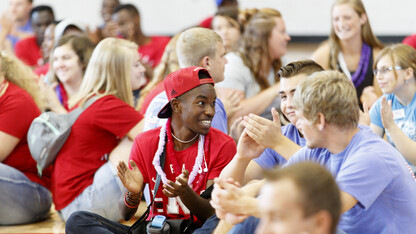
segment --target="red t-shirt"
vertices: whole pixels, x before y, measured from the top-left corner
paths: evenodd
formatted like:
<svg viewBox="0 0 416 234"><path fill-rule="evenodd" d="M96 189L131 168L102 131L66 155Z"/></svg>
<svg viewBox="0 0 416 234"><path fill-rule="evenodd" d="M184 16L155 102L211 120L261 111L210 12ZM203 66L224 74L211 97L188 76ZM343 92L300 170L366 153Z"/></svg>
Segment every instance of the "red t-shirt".
<svg viewBox="0 0 416 234"><path fill-rule="evenodd" d="M112 95L108 95L98 99L81 114L73 125L69 136L55 160L52 181L52 187L53 199L56 209L60 210L64 208L74 200L86 187L90 186L93 182L95 172L107 161L107 156L117 145L120 139L128 133L143 117L132 107Z"/></svg>
<svg viewBox="0 0 416 234"><path fill-rule="evenodd" d="M9 81L9 85L5 93L0 98L0 130L21 140L19 142L6 159L2 163L17 169L23 173L32 181L49 188L50 182L50 169L44 170L41 179L38 175L36 163L32 157L31 157L27 142L27 132L33 119L40 115L40 111L31 96L27 92Z"/></svg>
<svg viewBox="0 0 416 234"><path fill-rule="evenodd" d="M23 61L26 65L31 66L38 66L42 64L42 55L40 47L37 45L36 41L36 37L32 36L34 37L29 37L21 40L16 43L15 49L15 53L16 57Z"/></svg>
<svg viewBox="0 0 416 234"><path fill-rule="evenodd" d="M39 76L44 75L46 75L48 73L49 69L49 63L46 63L46 64L39 66L34 69L34 73Z"/></svg>
<svg viewBox="0 0 416 234"><path fill-rule="evenodd" d="M145 115L147 109L149 105L155 96L156 96L161 93L164 89L163 81L158 84L149 92L145 98L141 107L139 111L142 115Z"/></svg>
<svg viewBox="0 0 416 234"><path fill-rule="evenodd" d="M140 46L138 51L142 59L141 62L145 63L154 68L158 65L164 52L165 48L167 44L170 40L170 37L160 36L152 36L150 42L144 45Z"/></svg>
<svg viewBox="0 0 416 234"><path fill-rule="evenodd" d="M230 137L222 132L214 128L210 128L209 132L205 137L205 157L201 165L202 173L197 175L192 184L193 189L197 194L201 194L206 188L207 181L218 177L223 168L229 163L236 153L236 146L234 140ZM134 142L130 158L135 161L144 178L144 183L150 183L150 188L153 194L156 177L156 171L152 163L158 146L159 136L161 127L141 133L137 136ZM178 152L173 149L173 141L170 133L170 129L167 129L167 146L164 170L168 180L175 181L176 177L181 174L183 166L191 173L197 154L198 142L186 149ZM155 200L155 208L154 215L164 215L170 219L185 219L190 217L189 212L183 209L184 205L176 198L169 198L162 193L163 185L161 181ZM205 168L209 168L207 172L204 171Z"/></svg>

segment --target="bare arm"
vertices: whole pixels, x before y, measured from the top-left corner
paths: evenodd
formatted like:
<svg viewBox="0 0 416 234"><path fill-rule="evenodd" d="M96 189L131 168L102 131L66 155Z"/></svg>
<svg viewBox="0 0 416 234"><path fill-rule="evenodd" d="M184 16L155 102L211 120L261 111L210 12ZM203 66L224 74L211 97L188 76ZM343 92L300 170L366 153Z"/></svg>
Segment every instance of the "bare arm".
<svg viewBox="0 0 416 234"><path fill-rule="evenodd" d="M343 191L340 191L341 199L341 213L343 213L351 209L358 201L351 195Z"/></svg>
<svg viewBox="0 0 416 234"><path fill-rule="evenodd" d="M138 206L140 201L143 185L143 177L135 162L131 159L130 163L132 170L128 168L124 161L119 162L117 168L119 177L125 187L129 192L129 196L132 200L136 200L137 204L128 203L132 207ZM124 220L128 220L133 217L137 210L137 208L131 208L127 206L124 202L124 196L119 202L119 206L121 209L121 213Z"/></svg>
<svg viewBox="0 0 416 234"><path fill-rule="evenodd" d="M1 141L0 150L0 162L4 161L10 154L14 149L19 142L20 140L18 138L1 131L0 132L0 143Z"/></svg>
<svg viewBox="0 0 416 234"><path fill-rule="evenodd" d="M328 42L324 42L313 52L312 57L311 59L313 60L322 66L325 70L329 69L329 60L330 50Z"/></svg>

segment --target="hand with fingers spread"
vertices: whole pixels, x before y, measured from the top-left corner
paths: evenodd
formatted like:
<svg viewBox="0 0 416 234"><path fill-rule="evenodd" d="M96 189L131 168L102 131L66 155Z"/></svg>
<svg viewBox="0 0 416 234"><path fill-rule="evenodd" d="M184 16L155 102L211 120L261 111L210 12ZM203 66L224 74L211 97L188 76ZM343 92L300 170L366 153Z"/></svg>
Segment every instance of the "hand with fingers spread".
<svg viewBox="0 0 416 234"><path fill-rule="evenodd" d="M248 135L247 130L248 129L244 129L243 133L242 133L237 146L237 153L236 157L238 157L242 159L249 160L254 159L260 156L265 149L266 148L255 141L255 140Z"/></svg>
<svg viewBox="0 0 416 234"><path fill-rule="evenodd" d="M281 125L279 115L275 108L272 108L271 112L273 117L273 121L264 118L253 114L248 114L250 115L244 117L244 121L243 123L245 127L247 134L254 140L259 144L266 148L274 148L279 141L279 137L282 135L281 130Z"/></svg>
<svg viewBox="0 0 416 234"><path fill-rule="evenodd" d="M237 143L245 127L244 126L243 121L243 117L238 117L231 126L229 135L234 139L234 141Z"/></svg>
<svg viewBox="0 0 416 234"><path fill-rule="evenodd" d="M120 161L118 165L117 164L118 175L121 181L125 187L128 191L134 194L140 194L142 190L143 182L143 178L142 174L136 164L133 160L130 160L130 165L132 169L129 169L125 162L124 161Z"/></svg>
<svg viewBox="0 0 416 234"><path fill-rule="evenodd" d="M391 107L391 100L389 100L387 101L386 97L383 97L381 101L381 106L380 111L382 123L384 128L388 130L389 128L395 124L395 123L393 119L393 113Z"/></svg>
<svg viewBox="0 0 416 234"><path fill-rule="evenodd" d="M181 174L177 177L176 178L176 182L175 182L168 180L166 184L163 185L164 190L163 188L162 192L168 197L175 197L183 195L185 193L191 189L188 184L189 172L188 170L183 170Z"/></svg>
<svg viewBox="0 0 416 234"><path fill-rule="evenodd" d="M371 122L371 118L369 112L369 107L365 101L363 104L363 107L364 111L361 111L360 109L360 113L359 124L364 125L365 125L369 126Z"/></svg>

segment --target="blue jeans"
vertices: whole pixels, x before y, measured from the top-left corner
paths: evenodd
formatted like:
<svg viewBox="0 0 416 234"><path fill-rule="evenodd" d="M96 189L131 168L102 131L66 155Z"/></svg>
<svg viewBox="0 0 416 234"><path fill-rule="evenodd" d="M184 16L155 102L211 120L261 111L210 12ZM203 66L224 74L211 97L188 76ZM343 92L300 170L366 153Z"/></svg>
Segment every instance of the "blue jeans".
<svg viewBox="0 0 416 234"><path fill-rule="evenodd" d="M48 217L52 202L51 194L45 187L28 179L23 173L16 169L0 162L0 225L14 225L32 223L42 221Z"/></svg>
<svg viewBox="0 0 416 234"><path fill-rule="evenodd" d="M116 168L109 161L100 167L94 175L93 184L89 186L77 197L68 205L58 212L64 221L67 221L70 215L74 212L83 210L84 211L89 211L100 215L112 221L119 221L122 217L118 205L120 199L123 198L124 192L124 187L117 174Z"/></svg>
<svg viewBox="0 0 416 234"><path fill-rule="evenodd" d="M68 234L89 234L98 233L103 234L107 233L124 234L128 231L129 227L120 223L111 221L106 219L99 215L85 211L77 211L73 213L68 219L65 226L65 233Z"/></svg>
<svg viewBox="0 0 416 234"><path fill-rule="evenodd" d="M200 234L213 233L213 232L217 226L220 220L215 214L214 214L206 220L202 227L201 227L193 232L195 234Z"/></svg>

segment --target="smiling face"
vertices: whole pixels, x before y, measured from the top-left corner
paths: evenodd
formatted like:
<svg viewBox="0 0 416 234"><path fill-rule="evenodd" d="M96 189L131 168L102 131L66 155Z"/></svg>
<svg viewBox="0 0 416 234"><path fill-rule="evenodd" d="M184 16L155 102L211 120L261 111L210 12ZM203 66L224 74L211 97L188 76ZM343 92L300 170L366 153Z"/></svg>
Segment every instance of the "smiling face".
<svg viewBox="0 0 416 234"><path fill-rule="evenodd" d="M133 62L131 70L131 84L132 90L136 90L140 88L144 85L146 84L146 80L145 73L146 70L140 61L140 57L138 52L136 51L138 50L134 50L133 53L134 53Z"/></svg>
<svg viewBox="0 0 416 234"><path fill-rule="evenodd" d="M271 59L277 59L281 58L285 53L286 55L287 45L288 43L291 39L289 35L287 34L285 24L282 18L280 17L274 17L275 25L271 32L271 34L269 38L269 44Z"/></svg>
<svg viewBox="0 0 416 234"><path fill-rule="evenodd" d="M55 48L53 55L53 64L52 62L53 69L60 82L65 83L80 83L82 79L83 75L83 67L80 61L78 56L69 44L66 44Z"/></svg>
<svg viewBox="0 0 416 234"><path fill-rule="evenodd" d="M297 116L296 118L295 110L292 104L292 100L295 92L298 85L303 79L307 77L307 75L305 74L300 74L289 78L280 77L280 87L279 94L281 98L281 109L282 113L286 116L291 123L295 125L297 121Z"/></svg>
<svg viewBox="0 0 416 234"><path fill-rule="evenodd" d="M386 56L381 57L378 62L376 68L378 71L376 77L376 78L383 93L389 94L390 93L396 93L403 87L405 82L405 77L404 79L405 74L404 70L397 70L394 72L394 70L387 70L387 68L394 67L397 65L394 65L390 57L391 56L386 55ZM396 72L397 76L397 78L395 74L395 73Z"/></svg>
<svg viewBox="0 0 416 234"><path fill-rule="evenodd" d="M214 88L212 84L203 84L185 93L178 97L180 108L180 113L179 113L183 127L190 131L194 133L198 133L204 135L208 133L211 126L211 122L215 114L215 108L216 94Z"/></svg>
<svg viewBox="0 0 416 234"><path fill-rule="evenodd" d="M359 15L350 5L346 4L341 4L333 7L332 14L332 26L335 33L340 40L348 40L358 36L361 37L361 28L365 23L367 19L365 14Z"/></svg>

